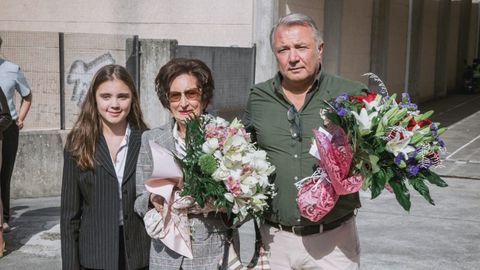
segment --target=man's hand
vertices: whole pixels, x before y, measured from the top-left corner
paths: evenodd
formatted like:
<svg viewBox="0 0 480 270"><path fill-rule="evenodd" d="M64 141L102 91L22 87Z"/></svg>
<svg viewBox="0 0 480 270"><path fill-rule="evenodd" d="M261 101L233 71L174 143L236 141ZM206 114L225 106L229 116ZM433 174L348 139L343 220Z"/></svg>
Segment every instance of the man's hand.
<svg viewBox="0 0 480 270"><path fill-rule="evenodd" d="M23 120L22 120L18 118L16 120L16 124L19 130L23 128L24 127L24 123Z"/></svg>

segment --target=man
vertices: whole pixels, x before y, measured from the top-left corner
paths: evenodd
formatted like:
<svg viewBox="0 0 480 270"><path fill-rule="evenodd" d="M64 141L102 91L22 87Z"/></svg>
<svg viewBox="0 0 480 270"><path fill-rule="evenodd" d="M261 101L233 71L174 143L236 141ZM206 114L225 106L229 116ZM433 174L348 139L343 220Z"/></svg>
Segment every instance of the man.
<svg viewBox="0 0 480 270"><path fill-rule="evenodd" d="M32 100L32 96L30 88L23 73L18 65L0 58L0 85L7 99L8 105L13 122L3 133L2 150L3 158L1 168L2 168L0 178L1 198L3 205L3 213L4 221L3 228L4 232L9 232L9 226L8 224L10 216L10 184L17 152L19 135L19 130L23 128L25 119L30 108ZM22 99L18 114L15 105L15 90L19 93ZM2 45L2 40L0 36L0 50Z"/></svg>
<svg viewBox="0 0 480 270"><path fill-rule="evenodd" d="M281 18L272 30L270 38L271 46L276 58L279 71L274 78L254 86L250 93L246 111L246 124L260 147L266 151L270 160L276 167L275 175L271 178L277 189L277 195L272 199L269 212L265 216L265 224L261 227L262 237L265 247L270 253L270 263L273 270L282 269L359 269L359 243L355 221L355 210L360 207L359 195L356 193L340 197L334 208L320 222L313 222L300 216L296 201L297 190L293 183L311 175L315 171L316 159L308 153L311 145L313 135L312 130L324 124L318 112L325 107L324 100L332 98L344 92L357 93L366 88L364 85L325 73L321 68L321 62L324 44L314 21L308 16L301 14L291 14Z"/></svg>

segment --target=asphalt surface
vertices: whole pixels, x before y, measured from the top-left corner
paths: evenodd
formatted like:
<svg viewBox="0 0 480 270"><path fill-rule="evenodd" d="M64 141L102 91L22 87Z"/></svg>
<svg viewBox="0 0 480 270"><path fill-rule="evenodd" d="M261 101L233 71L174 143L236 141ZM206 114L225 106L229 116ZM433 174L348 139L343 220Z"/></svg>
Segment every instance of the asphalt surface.
<svg viewBox="0 0 480 270"><path fill-rule="evenodd" d="M362 208L358 211L357 222L361 244L361 268L370 270L399 269L423 270L428 269L480 269L480 154L480 95L457 95L420 105L421 110L434 109L436 113L433 119L450 128L443 136L449 150L444 157L444 167L436 170L450 186L445 188L429 187L436 206L429 205L417 192L412 191L412 209L406 213L397 203L393 194L384 193L374 200L370 200L370 195L366 192L361 193ZM6 234L7 253L0 261L0 269L39 270L61 269L59 222L60 202L59 197L17 199L12 201L13 218L10 223L12 231ZM242 258L247 261L252 252L254 233L252 223L246 223L241 229Z"/></svg>

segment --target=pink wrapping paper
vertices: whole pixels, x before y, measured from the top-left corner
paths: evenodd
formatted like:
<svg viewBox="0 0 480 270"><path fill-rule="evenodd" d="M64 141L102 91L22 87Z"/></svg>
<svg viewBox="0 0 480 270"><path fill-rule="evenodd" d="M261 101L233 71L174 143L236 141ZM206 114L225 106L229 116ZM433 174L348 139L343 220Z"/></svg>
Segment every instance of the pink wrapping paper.
<svg viewBox="0 0 480 270"><path fill-rule="evenodd" d="M302 216L316 223L332 210L340 195L350 194L358 191L361 187L363 183L363 177L360 175L355 175L348 177L353 156L353 152L347 137L342 128L334 125L328 125L328 131L332 136L331 140L323 133L317 130L313 130L316 145L319 155L319 171L325 173L317 173L310 177L302 181L297 194L297 203L301 216Z"/></svg>
<svg viewBox="0 0 480 270"><path fill-rule="evenodd" d="M188 209L195 203L190 197L180 197L179 193L174 191L174 186L181 187L183 184L183 175L174 158L171 152L154 142L155 141L149 141L153 160L153 169L152 176L144 182L146 189L150 192L164 197L164 211L158 212L153 208L144 218L145 224L147 231L152 238L161 240L167 247L179 254L189 258L193 258L190 235L190 229L188 219Z"/></svg>
<svg viewBox="0 0 480 270"><path fill-rule="evenodd" d="M302 216L314 222L316 222L323 218L334 206L338 199L338 196L335 192L332 185L326 180L319 177L314 177L309 180L303 184L300 188L298 192L297 202L301 216Z"/></svg>
<svg viewBox="0 0 480 270"><path fill-rule="evenodd" d="M334 188L335 192L339 195L344 195L353 193L359 191L363 183L363 177L360 175L355 175L347 178L349 172L353 156L353 152L347 137L342 128L335 125L329 125L328 130L332 136L332 141L329 140L326 135L316 130L313 131L316 143L320 156L319 165L320 163L321 168L325 170Z"/></svg>

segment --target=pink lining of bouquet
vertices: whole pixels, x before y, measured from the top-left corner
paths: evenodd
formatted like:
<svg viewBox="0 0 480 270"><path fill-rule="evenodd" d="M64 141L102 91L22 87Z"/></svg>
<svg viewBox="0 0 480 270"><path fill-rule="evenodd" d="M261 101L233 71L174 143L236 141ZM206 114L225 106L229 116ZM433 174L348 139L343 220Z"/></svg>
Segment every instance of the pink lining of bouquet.
<svg viewBox="0 0 480 270"><path fill-rule="evenodd" d="M297 204L301 215L306 218L316 223L332 210L339 196L358 192L363 183L363 177L360 175L355 175L348 177L353 156L353 152L346 135L342 128L332 124L329 124L327 129L332 136L331 140L323 133L317 130L313 130L316 146L318 150L320 158L319 160L320 172L300 181L297 196Z"/></svg>

